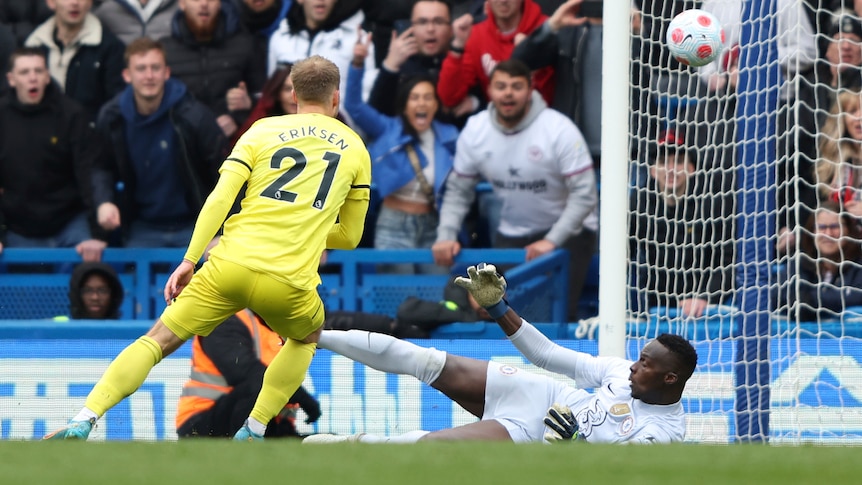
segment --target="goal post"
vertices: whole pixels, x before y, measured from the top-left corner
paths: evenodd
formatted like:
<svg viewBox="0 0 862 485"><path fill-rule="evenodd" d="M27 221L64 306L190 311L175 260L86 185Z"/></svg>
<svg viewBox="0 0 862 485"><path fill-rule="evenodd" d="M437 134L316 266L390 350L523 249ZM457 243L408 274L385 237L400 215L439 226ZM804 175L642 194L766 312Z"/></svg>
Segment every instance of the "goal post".
<svg viewBox="0 0 862 485"><path fill-rule="evenodd" d="M633 34L629 13L607 8L604 14L602 157L600 229L599 351L603 355L621 355L634 360L645 343L664 332L680 334L694 343L701 361L682 398L688 421L688 440L708 443L767 442L775 444L862 444L862 5L828 0L626 0L641 9L640 31ZM667 26L676 14L690 8L709 10L722 23L729 42L716 62L696 69L679 64L668 52L664 38ZM685 312L690 309L703 309L697 317ZM622 78L629 87L619 92ZM682 190L672 185L682 178ZM628 139L624 152L619 140Z"/></svg>
<svg viewBox="0 0 862 485"><path fill-rule="evenodd" d="M778 91L780 76L775 44L775 1L743 2L740 44L738 98L737 110L739 163L737 217L738 259L735 265L739 314L737 319L738 333L735 368L736 386L735 419L737 439L741 441L765 441L769 434L770 380L770 306L769 301L770 267L774 260L776 180L776 128L775 115L778 110Z"/></svg>
<svg viewBox="0 0 862 485"><path fill-rule="evenodd" d="M609 40L603 41L602 68L602 170L600 197L600 234L599 339L599 355L625 357L626 339L626 299L627 249L628 231L626 223L628 211L628 168L630 157L628 142L629 136L630 98L619 94L629 92L631 57L630 42L622 40L631 38L631 14L628 9L618 8L603 9L603 38Z"/></svg>

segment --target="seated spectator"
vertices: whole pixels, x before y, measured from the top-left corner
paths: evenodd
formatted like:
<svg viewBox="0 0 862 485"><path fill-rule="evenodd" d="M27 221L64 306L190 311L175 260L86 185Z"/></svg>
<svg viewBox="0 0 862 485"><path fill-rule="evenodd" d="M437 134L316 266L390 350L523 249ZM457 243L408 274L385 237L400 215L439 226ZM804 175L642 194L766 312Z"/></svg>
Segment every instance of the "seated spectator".
<svg viewBox="0 0 862 485"><path fill-rule="evenodd" d="M456 19L453 24L454 37L447 56L442 65L438 83L438 92L443 105L461 112L472 112L479 106L478 101L472 101L473 105L470 109L458 107L468 98L469 89L477 85L486 97L491 72L498 63L510 58L515 46L515 37L519 34L530 34L541 25L547 18L533 0L494 0L486 2L487 18L473 26L473 15L466 14ZM547 103L551 103L553 98L553 68L547 67L533 73L532 84L541 94Z"/></svg>
<svg viewBox="0 0 862 485"><path fill-rule="evenodd" d="M102 263L82 263L75 267L70 277L69 292L70 315L72 319L87 319L100 320L121 318L120 310L124 297L123 286L112 266Z"/></svg>
<svg viewBox="0 0 862 485"><path fill-rule="evenodd" d="M6 78L12 88L0 102L0 211L0 253L4 248L25 247L75 247L85 261L99 261L106 242L93 238L91 223L95 221L91 181L93 166L102 148L88 122L86 113L79 104L67 98L51 80L44 52L37 48L20 48L13 52Z"/></svg>
<svg viewBox="0 0 862 485"><path fill-rule="evenodd" d="M15 42L12 46L22 47L27 39L39 24L43 23L52 15L52 11L45 0L4 0L0 2L0 24L8 25L14 34Z"/></svg>
<svg viewBox="0 0 862 485"><path fill-rule="evenodd" d="M368 147L372 160L372 180L383 200L376 222L374 247L378 249L430 249L435 240L438 221L436 209L447 176L451 170L458 133L457 128L434 120L439 105L433 80L427 76L418 76L407 81L399 87L396 98L399 116L385 116L361 100L361 86L369 45L359 41L354 48L354 60L348 72L348 85L344 97L344 105L348 114L371 141ZM448 269L432 265L388 264L379 266L379 272L404 274L421 273L448 273Z"/></svg>
<svg viewBox="0 0 862 485"><path fill-rule="evenodd" d="M313 55L319 55L335 63L341 74L340 93L346 92L347 74L353 55L353 46L362 34L361 27L364 17L362 12L358 11L346 19L335 10L336 0L297 0L290 9L287 16L270 39L269 49L268 72L273 73L279 65L292 64ZM377 74L372 54L366 59L365 72L362 84L363 101L367 99ZM344 110L344 94L340 97L342 113ZM352 120L348 119L349 124L354 127Z"/></svg>
<svg viewBox="0 0 862 485"><path fill-rule="evenodd" d="M231 145L235 144L239 137L249 129L253 123L262 118L272 116L278 116L288 114L295 114L297 110L297 104L293 97L293 85L290 77L291 65L280 66L269 78L262 88L261 97L254 106L247 119L234 135ZM232 99L229 91L227 101L229 109L232 103L245 104L246 100L238 101ZM245 97L248 93L244 91ZM250 103L250 98L246 101Z"/></svg>
<svg viewBox="0 0 862 485"><path fill-rule="evenodd" d="M237 7L229 0L179 0L179 9L174 16L171 35L161 39L173 77L183 82L194 97L215 113L218 124L226 137L231 138L248 114L247 110L230 111L226 104L226 94L231 88L242 86L252 93L259 92L266 79L265 66L253 54L254 44L252 36L241 28Z"/></svg>
<svg viewBox="0 0 862 485"><path fill-rule="evenodd" d="M190 94L183 83L170 77L172 73L166 64L164 49L161 43L145 37L133 41L126 49L127 68L122 73L129 86L106 105L98 118L97 129L110 146L110 155L102 158L94 173L93 194L100 226L109 231L122 228L123 244L127 247L186 247L190 239L196 218L206 198L215 185L220 167L225 155L227 142L211 111Z"/></svg>
<svg viewBox="0 0 862 485"><path fill-rule="evenodd" d="M158 39L170 35L172 19L178 7L178 0L105 0L95 9L94 14L102 21L103 25L117 36L125 45L140 37L147 37Z"/></svg>
<svg viewBox="0 0 862 485"><path fill-rule="evenodd" d="M110 99L123 89L122 70L123 43L112 33L104 27L99 19L91 13L92 0L46 0L54 15L36 28L26 41L27 46L45 48L47 55L50 74L66 95L79 102L90 116L90 121L94 121L100 108Z"/></svg>
<svg viewBox="0 0 862 485"><path fill-rule="evenodd" d="M630 273L633 279L632 287L636 293L631 302L632 312L645 312L653 307L679 308L683 315L696 318L702 316L708 305L723 303L730 295L733 287L732 266L733 248L732 197L711 193L705 179L703 171L698 172L696 154L686 146L681 133L667 132L659 141L658 151L649 170L650 179L647 186L633 190L630 200L630 252L633 268Z"/></svg>
<svg viewBox="0 0 862 485"><path fill-rule="evenodd" d="M278 334L268 327L261 317L249 309L245 309L228 318L206 337L195 336L192 343L191 370L190 378L184 385L177 409L176 430L179 438L211 437L218 438L231 438L242 426L254 406L262 386L265 371L283 345L283 340ZM306 423L317 421L321 415L320 403L301 385L280 413L267 424L265 438L300 436L295 427L297 409L301 408L307 414Z"/></svg>
<svg viewBox="0 0 862 485"><path fill-rule="evenodd" d="M773 296L774 309L793 318L797 315L803 321L837 318L850 306L862 306L862 232L857 217L841 209L840 203L827 200L810 217L800 236L801 251L797 257L789 261Z"/></svg>

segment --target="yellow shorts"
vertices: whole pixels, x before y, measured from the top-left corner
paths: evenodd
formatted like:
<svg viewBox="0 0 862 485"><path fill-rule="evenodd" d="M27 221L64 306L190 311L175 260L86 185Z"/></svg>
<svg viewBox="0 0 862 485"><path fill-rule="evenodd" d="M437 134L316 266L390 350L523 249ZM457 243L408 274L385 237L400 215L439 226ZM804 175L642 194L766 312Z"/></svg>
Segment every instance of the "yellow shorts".
<svg viewBox="0 0 862 485"><path fill-rule="evenodd" d="M228 317L245 308L249 308L259 314L270 327L282 337L301 340L320 327L324 321L323 303L316 290L301 290L277 280L265 273L261 273L222 259L211 258L195 275L172 304L165 309L160 318L165 325L180 338L187 340L196 335L207 336Z"/></svg>

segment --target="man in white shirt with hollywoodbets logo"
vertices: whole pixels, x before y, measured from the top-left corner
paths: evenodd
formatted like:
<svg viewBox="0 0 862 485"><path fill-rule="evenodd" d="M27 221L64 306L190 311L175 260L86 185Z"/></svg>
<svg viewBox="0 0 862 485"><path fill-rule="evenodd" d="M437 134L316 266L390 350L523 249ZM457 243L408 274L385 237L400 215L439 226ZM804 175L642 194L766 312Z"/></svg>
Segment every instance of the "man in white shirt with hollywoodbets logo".
<svg viewBox="0 0 862 485"><path fill-rule="evenodd" d="M688 341L677 335L663 334L646 345L635 362L613 357L596 357L562 347L552 342L510 308L503 297L507 283L492 264L468 268L469 278L457 277L456 283L466 288L497 322L517 349L535 366L573 378L578 387L567 385L550 377L531 373L511 366L448 354L433 348L425 348L387 335L358 331L324 331L318 346L385 372L411 375L440 391L480 420L462 426L431 432L420 430L389 437L364 434L345 436L323 434L306 437L306 443L326 443L344 441L371 443L411 443L421 440L472 440L476 441L557 442L580 440L592 443L666 443L683 441L685 434L685 417L681 399L686 383L697 365L697 353ZM594 393L587 392L584 388L596 388Z"/></svg>
<svg viewBox="0 0 862 485"><path fill-rule="evenodd" d="M453 168L447 179L440 211L436 242L432 247L435 264L450 267L461 248L457 238L475 196L475 188L481 179L487 180L493 188L493 194L501 203L499 228L493 238L494 248L525 248L527 262L561 247L569 251L568 321L578 321L577 306L596 243L598 194L592 159L587 145L580 131L568 117L550 108L533 88L529 67L519 60L510 59L500 62L491 72L488 93L491 102L488 109L471 117L458 138Z"/></svg>

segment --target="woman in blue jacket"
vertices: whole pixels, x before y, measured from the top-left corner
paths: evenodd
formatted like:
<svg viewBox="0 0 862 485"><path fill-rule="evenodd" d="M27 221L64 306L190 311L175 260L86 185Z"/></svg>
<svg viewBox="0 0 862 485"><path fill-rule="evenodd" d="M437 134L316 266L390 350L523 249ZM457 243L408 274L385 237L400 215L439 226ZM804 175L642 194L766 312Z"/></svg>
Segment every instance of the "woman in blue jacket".
<svg viewBox="0 0 862 485"><path fill-rule="evenodd" d="M429 76L417 76L400 84L396 100L398 116L385 116L361 100L364 56L355 50L354 60L349 70L344 107L356 126L362 130L369 141L368 146L372 161L372 182L383 202L375 226L374 248L383 249L405 249L430 248L435 241L438 222L436 206L440 199L446 177L452 167L458 131L455 126L439 122L434 119L439 107L434 79ZM379 268L381 272L406 274L419 273L448 273L448 269L432 265L396 264Z"/></svg>

